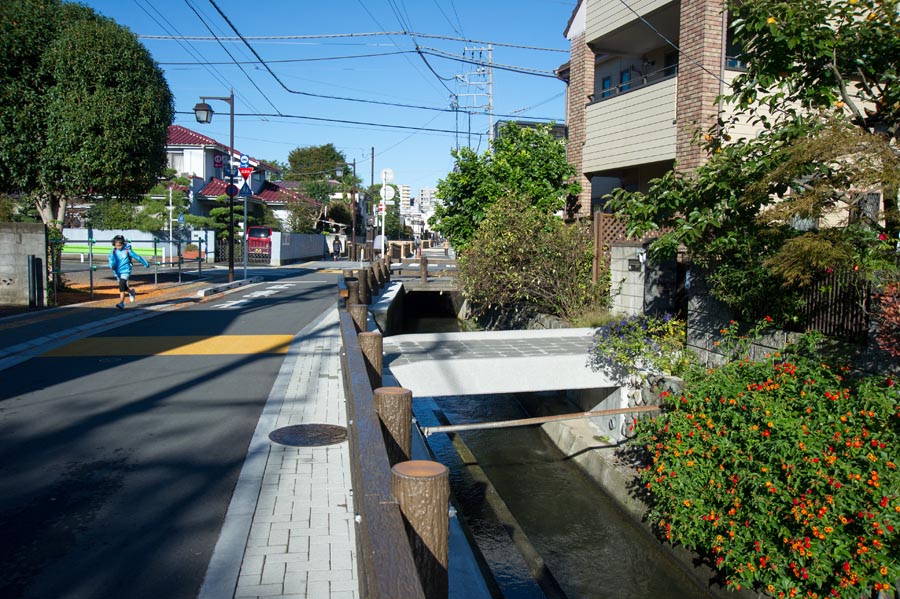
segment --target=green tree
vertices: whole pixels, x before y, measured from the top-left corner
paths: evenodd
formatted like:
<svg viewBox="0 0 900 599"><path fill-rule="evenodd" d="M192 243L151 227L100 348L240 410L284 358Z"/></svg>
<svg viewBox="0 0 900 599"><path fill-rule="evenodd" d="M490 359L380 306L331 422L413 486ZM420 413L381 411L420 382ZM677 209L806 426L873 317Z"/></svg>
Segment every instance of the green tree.
<svg viewBox="0 0 900 599"><path fill-rule="evenodd" d="M332 142L324 145L299 147L291 151L288 155L289 170L285 174L285 179L308 182L326 181L332 179L338 180L349 189L353 185L359 186L361 182L348 166L345 154L341 151L336 149ZM339 167L343 170L342 175L339 179L335 173Z"/></svg>
<svg viewBox="0 0 900 599"><path fill-rule="evenodd" d="M567 196L577 194L581 187L572 180L576 170L566 162L565 144L551 135L549 126L534 128L519 127L514 123L507 123L501 129L488 151L480 155L469 148L462 148L451 152L456 162L455 170L438 183L437 194L443 201L429 222L432 229L441 233L458 249L463 250L474 235L488 208L501 197L511 195L527 198L530 204L547 213L558 211L564 207Z"/></svg>
<svg viewBox="0 0 900 599"><path fill-rule="evenodd" d="M103 196L124 199L135 197L151 186L165 166L166 132L174 114L173 98L160 69L131 32L85 7L57 0L27 0L0 4L0 18L6 25L0 29L0 82L6 99L0 106L0 190L31 193L45 223L61 228L68 199L75 196Z"/></svg>
<svg viewBox="0 0 900 599"><path fill-rule="evenodd" d="M886 263L874 253L872 241L880 235L895 238L900 229L897 213L897 187L900 182L900 163L896 147L897 121L900 109L896 58L900 42L897 25L898 1L877 2L862 0L843 2L751 0L730 3L736 40L742 44L747 70L735 79L732 94L724 99L735 107L734 117L720 122L697 141L708 153L708 162L689 173L671 172L652 182L646 194L615 190L610 206L628 219L628 233L636 237L665 230L651 249L658 254L673 254L680 245L689 248L695 261L713 271L712 294L742 311L776 297L784 300L781 319L791 319L792 292L825 272L843 267L876 268ZM854 190L883 190L884 204L876 218L865 218ZM758 138L732 140L731 131L740 119L762 125L763 131ZM802 231L811 223L843 215L834 227ZM781 286L788 288L785 294L772 293Z"/></svg>
<svg viewBox="0 0 900 599"><path fill-rule="evenodd" d="M287 203L286 207L288 212L287 226L291 233L314 233L316 230L317 223L320 210L318 205L314 202L303 199L293 199Z"/></svg>
<svg viewBox="0 0 900 599"><path fill-rule="evenodd" d="M487 317L489 326L515 325L516 315L549 314L571 321L586 312L609 306L609 281L593 284L591 275L593 253L589 228L581 221L568 225L561 219L520 197L506 196L491 205L470 244L471 251L464 251L459 259L459 272L464 294L470 301L474 317Z"/></svg>

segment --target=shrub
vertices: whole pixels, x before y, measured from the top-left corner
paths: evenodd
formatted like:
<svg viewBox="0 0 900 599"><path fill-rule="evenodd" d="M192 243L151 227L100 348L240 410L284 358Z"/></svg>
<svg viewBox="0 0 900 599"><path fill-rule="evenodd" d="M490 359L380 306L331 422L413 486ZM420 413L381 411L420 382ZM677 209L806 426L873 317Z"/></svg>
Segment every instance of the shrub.
<svg viewBox="0 0 900 599"><path fill-rule="evenodd" d="M591 350L589 361L591 368L595 371L601 370L623 382L629 375L634 376L643 373L682 375L689 364L691 354L685 352L686 322L667 316L660 318L643 315L634 315L620 318L597 328L594 334L594 345Z"/></svg>
<svg viewBox="0 0 900 599"><path fill-rule="evenodd" d="M900 576L900 530L900 476L896 463L900 441L900 409L896 382L883 377L851 381L846 370L827 366L809 346L776 353L757 363L738 357L715 369L695 373L687 378L683 396L666 398L667 411L657 419L639 421L637 440L648 449L653 460L642 473L642 481L652 494L651 520L665 538L707 555L732 588L753 587L778 597L860 597L874 589L887 591ZM733 339L733 327L725 333Z"/></svg>
<svg viewBox="0 0 900 599"><path fill-rule="evenodd" d="M569 320L591 308L609 306L608 283L592 284L591 273L593 256L588 227L580 223L567 225L559 218L531 205L527 200L506 196L489 208L472 241L459 258L459 274L465 296L469 298L475 318L491 313L540 312Z"/></svg>

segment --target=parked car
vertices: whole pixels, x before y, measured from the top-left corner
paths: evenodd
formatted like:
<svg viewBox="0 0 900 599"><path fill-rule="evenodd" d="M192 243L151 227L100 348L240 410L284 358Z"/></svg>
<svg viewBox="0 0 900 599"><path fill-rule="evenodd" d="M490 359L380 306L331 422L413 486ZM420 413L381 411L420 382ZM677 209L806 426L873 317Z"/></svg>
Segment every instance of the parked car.
<svg viewBox="0 0 900 599"><path fill-rule="evenodd" d="M271 255L271 247L272 233L276 230L271 227L261 226L249 226L246 238L246 245L248 254L266 254Z"/></svg>

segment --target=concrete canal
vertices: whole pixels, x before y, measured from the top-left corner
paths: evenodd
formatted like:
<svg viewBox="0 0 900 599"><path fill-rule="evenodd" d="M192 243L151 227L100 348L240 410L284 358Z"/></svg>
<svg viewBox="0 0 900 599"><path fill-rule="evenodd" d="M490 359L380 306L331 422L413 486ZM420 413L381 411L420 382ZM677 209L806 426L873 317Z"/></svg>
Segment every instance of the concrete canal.
<svg viewBox="0 0 900 599"><path fill-rule="evenodd" d="M438 460L451 468L451 485L457 505L493 576L501 596L509 599L563 597L570 599L676 599L710 597L707 591L690 578L644 529L619 510L614 501L572 461L567 459L538 426L462 432L454 444L453 435L435 434L428 441ZM416 401L415 414L421 426L512 419L527 416L515 394L505 395L446 397Z"/></svg>

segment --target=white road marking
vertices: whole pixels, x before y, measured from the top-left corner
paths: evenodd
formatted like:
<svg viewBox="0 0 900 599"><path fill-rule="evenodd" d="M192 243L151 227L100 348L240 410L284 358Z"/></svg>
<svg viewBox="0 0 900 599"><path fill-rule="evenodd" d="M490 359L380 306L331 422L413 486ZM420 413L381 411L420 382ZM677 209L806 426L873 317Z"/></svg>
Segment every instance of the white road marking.
<svg viewBox="0 0 900 599"><path fill-rule="evenodd" d="M248 303L248 300L244 299L238 300L233 300L219 304L213 306L213 308L218 309L233 309L237 307L242 304Z"/></svg>
<svg viewBox="0 0 900 599"><path fill-rule="evenodd" d="M277 294L279 290L273 290L263 290L252 292L242 297L246 298L253 298L268 297Z"/></svg>

